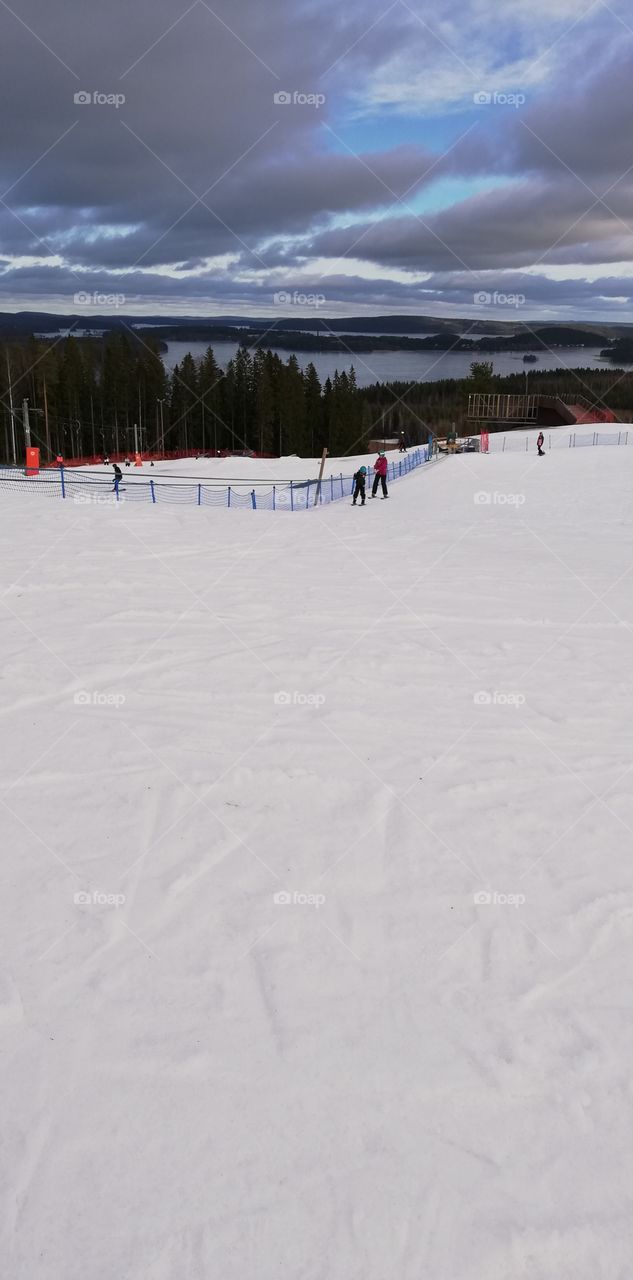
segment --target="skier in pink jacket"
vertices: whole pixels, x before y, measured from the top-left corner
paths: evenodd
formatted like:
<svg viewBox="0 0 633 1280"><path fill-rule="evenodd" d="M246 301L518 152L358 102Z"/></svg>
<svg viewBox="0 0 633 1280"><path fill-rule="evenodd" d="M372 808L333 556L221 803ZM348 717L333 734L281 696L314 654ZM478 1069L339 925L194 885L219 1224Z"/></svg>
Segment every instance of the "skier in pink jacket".
<svg viewBox="0 0 633 1280"><path fill-rule="evenodd" d="M372 498L376 498L379 482L382 486L382 498L387 498L388 494L386 478L388 471L388 463L384 452L380 452L374 466L375 475L372 490Z"/></svg>

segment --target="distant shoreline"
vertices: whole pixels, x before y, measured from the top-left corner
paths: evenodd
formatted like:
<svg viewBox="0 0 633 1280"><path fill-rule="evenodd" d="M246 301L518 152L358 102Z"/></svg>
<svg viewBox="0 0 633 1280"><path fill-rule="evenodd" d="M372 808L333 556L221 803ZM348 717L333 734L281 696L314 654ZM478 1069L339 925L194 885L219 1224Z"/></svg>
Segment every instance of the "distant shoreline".
<svg viewBox="0 0 633 1280"><path fill-rule="evenodd" d="M343 336L272 329L268 331L226 328L208 329L193 326L143 330L143 341L153 341L161 351L166 351L170 342L206 344L213 347L214 343L233 342L250 349L276 349L292 352L312 352L320 354L340 354L382 352L451 352L472 353L474 357L506 353L549 353L553 350L585 347L588 352L604 347L604 342L598 335L568 330L514 334L510 337L488 337L472 339L444 333L418 338L393 334L377 335L362 335L350 334Z"/></svg>

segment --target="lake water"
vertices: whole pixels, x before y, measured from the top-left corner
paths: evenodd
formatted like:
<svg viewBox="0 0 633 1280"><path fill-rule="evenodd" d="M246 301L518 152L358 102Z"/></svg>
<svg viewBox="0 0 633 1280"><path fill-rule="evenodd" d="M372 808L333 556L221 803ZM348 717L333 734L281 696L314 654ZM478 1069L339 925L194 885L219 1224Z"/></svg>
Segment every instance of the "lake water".
<svg viewBox="0 0 633 1280"><path fill-rule="evenodd" d="M592 348L581 347L562 349L541 354L536 364L523 364L523 351L501 353L437 352L408 351L337 353L296 352L297 361L302 369L312 360L321 381L333 376L336 370L348 369L353 363L359 385L364 386L377 382L408 382L466 378L469 374L471 361L476 360L492 361L496 374L504 375L562 368L574 369L578 368L607 369L611 367L608 361L599 359L600 347ZM168 350L162 354L168 372L189 352L197 360L204 356L209 344L205 342L190 342L174 341L167 344ZM235 355L239 344L232 342L212 343L216 360L223 368ZM286 362L291 352L277 350L277 354Z"/></svg>

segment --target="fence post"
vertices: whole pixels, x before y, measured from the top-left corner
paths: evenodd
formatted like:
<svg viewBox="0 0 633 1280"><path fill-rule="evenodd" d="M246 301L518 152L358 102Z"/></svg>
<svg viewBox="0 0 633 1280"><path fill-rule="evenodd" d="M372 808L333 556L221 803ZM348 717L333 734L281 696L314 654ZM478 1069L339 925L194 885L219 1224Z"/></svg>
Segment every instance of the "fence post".
<svg viewBox="0 0 633 1280"><path fill-rule="evenodd" d="M330 477L331 485L331 501L335 500L334 499L333 484L333 476Z"/></svg>
<svg viewBox="0 0 633 1280"><path fill-rule="evenodd" d="M227 495L227 506L230 507L231 503L231 488L232 487L228 486Z"/></svg>
<svg viewBox="0 0 633 1280"><path fill-rule="evenodd" d="M272 509L276 511L276 490L275 485L273 485L272 494Z"/></svg>
<svg viewBox="0 0 633 1280"><path fill-rule="evenodd" d="M201 485L199 482L198 486L197 497L197 505L201 506Z"/></svg>
<svg viewBox="0 0 633 1280"><path fill-rule="evenodd" d="M310 482L309 480L307 485L306 502L306 509L307 509L309 505Z"/></svg>
<svg viewBox="0 0 633 1280"><path fill-rule="evenodd" d="M251 492L251 496L252 508L256 510L256 498L255 491L254 488Z"/></svg>
<svg viewBox="0 0 633 1280"><path fill-rule="evenodd" d="M62 498L66 498L65 488L64 469L62 465L59 470L60 470L61 490Z"/></svg>
<svg viewBox="0 0 633 1280"><path fill-rule="evenodd" d="M150 479L150 486L152 502L153 503L157 502L156 501L154 485L154 481Z"/></svg>
<svg viewBox="0 0 633 1280"><path fill-rule="evenodd" d="M344 497L344 490L343 475L344 474L340 473L341 493L341 497Z"/></svg>
<svg viewBox="0 0 633 1280"><path fill-rule="evenodd" d="M291 479L290 484L290 499L291 511L294 511L294 500L293 483Z"/></svg>

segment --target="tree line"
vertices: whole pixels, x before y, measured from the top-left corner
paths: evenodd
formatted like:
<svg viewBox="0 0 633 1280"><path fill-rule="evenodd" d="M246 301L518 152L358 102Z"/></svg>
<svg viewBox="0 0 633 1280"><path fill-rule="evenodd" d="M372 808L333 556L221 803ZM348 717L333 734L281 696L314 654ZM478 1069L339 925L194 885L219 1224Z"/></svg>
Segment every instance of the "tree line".
<svg viewBox="0 0 633 1280"><path fill-rule="evenodd" d="M224 370L218 365L211 346L200 361L188 353L168 375L158 345L115 331L104 339L72 338L11 344L0 348L0 451L4 461L23 461L24 437L21 406L27 400L32 442L40 446L43 459L133 453L136 442L143 453L234 451L317 457L326 446L333 456L364 452L369 441L396 438L402 431L409 445L425 443L431 435L445 436L454 424L460 433L468 432L467 405L470 391L525 392L525 373L496 377L492 363L473 363L470 378L410 383L379 383L359 389L353 366L321 381L312 362L302 371L294 354L285 361L271 350L239 348ZM587 370L529 371L529 391L550 395L580 395L617 410L633 405L633 373Z"/></svg>
<svg viewBox="0 0 633 1280"><path fill-rule="evenodd" d="M253 355L243 346L223 370L210 347L201 361L188 354L167 374L158 347L115 332L104 340L66 338L55 343L34 341L0 348L0 410L3 429L0 433L0 448L5 461L11 461L15 441L19 463L23 457L24 435L22 405L27 400L32 442L40 447L43 459L131 453L137 445L145 453L235 451L317 456L325 446L336 456L361 449L368 422L353 370L339 372L322 383L312 362L302 371L294 354L286 362L270 351L257 350Z"/></svg>

